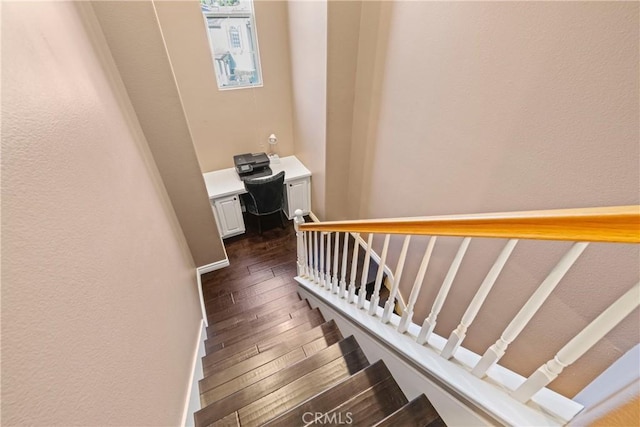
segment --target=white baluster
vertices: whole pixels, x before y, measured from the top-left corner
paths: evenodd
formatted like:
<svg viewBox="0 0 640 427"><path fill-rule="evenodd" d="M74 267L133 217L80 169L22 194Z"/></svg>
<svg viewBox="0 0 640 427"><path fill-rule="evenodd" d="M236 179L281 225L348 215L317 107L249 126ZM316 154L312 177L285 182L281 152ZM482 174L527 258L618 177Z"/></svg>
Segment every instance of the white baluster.
<svg viewBox="0 0 640 427"><path fill-rule="evenodd" d="M539 368L522 384L511 394L515 399L523 403L529 400L533 395L552 381L562 372L564 368L572 364L601 339L612 329L640 305L640 281L611 305L570 341L550 360Z"/></svg>
<svg viewBox="0 0 640 427"><path fill-rule="evenodd" d="M325 256L324 247L324 232L320 232L319 239L319 263L318 267L319 281L320 287L324 287L325 283L324 264L324 254Z"/></svg>
<svg viewBox="0 0 640 427"><path fill-rule="evenodd" d="M407 253L411 237L410 235L406 235L404 240L400 255L394 276L394 280L390 294L389 298L386 303L383 314L382 319L382 323L388 323L395 306L395 301L406 258Z"/></svg>
<svg viewBox="0 0 640 427"><path fill-rule="evenodd" d="M504 354L509 344L517 337L567 272L588 245L586 242L576 242L566 254L561 259L529 299L510 323L497 341L487 349L483 356L473 369L472 373L476 376L481 378L486 375L487 370L493 366Z"/></svg>
<svg viewBox="0 0 640 427"><path fill-rule="evenodd" d="M416 341L420 344L427 342L429 337L433 331L437 321L437 317L445 301L451 286L454 280L462 260L470 243L471 238L468 237L464 238L441 287L437 295L429 315L424 321Z"/></svg>
<svg viewBox="0 0 640 427"><path fill-rule="evenodd" d="M311 280L313 280L313 269L312 265L313 261L312 240L312 231L307 231L306 233L305 231L305 236L307 243L308 250L307 251L307 277Z"/></svg>
<svg viewBox="0 0 640 427"><path fill-rule="evenodd" d="M333 260L333 272L331 280L332 286L332 293L336 294L338 291L338 269L339 247L339 234L337 231L335 234Z"/></svg>
<svg viewBox="0 0 640 427"><path fill-rule="evenodd" d="M325 282L325 287L329 290L331 290L331 271L330 273L331 267L331 237L332 233L326 233L327 240L326 247L326 251Z"/></svg>
<svg viewBox="0 0 640 427"><path fill-rule="evenodd" d="M429 241L415 280L413 285L408 304L402 315L397 331L404 334L407 330L409 325L412 321L414 307L421 289L427 269L437 238L436 236L432 236Z"/></svg>
<svg viewBox="0 0 640 427"><path fill-rule="evenodd" d="M319 278L320 280L319 272L318 251L318 236L319 232L314 230L314 280L316 284L319 284Z"/></svg>
<svg viewBox="0 0 640 427"><path fill-rule="evenodd" d="M358 295L358 301L357 308L364 308L364 303L366 299L366 286L368 279L368 271L370 263L370 256L372 248L373 233L369 233L369 234L363 267L361 279L361 283Z"/></svg>
<svg viewBox="0 0 640 427"><path fill-rule="evenodd" d="M510 239L501 252L479 288L464 314L459 325L451 334L441 354L441 356L447 359L451 358L466 336L467 331L496 281L516 245L518 241L517 239Z"/></svg>
<svg viewBox="0 0 640 427"><path fill-rule="evenodd" d="M387 234L384 241L380 264L379 264L376 276L373 293L372 294L368 312L371 316L375 315L379 302L379 294L382 282L384 271L384 267L386 264L386 260L390 238L390 234Z"/></svg>
<svg viewBox="0 0 640 427"><path fill-rule="evenodd" d="M359 246L359 233L356 233L353 235L354 239L354 246L353 250L351 267L348 297L348 302L350 303L354 302L356 287L355 283L357 271L357 267Z"/></svg>
<svg viewBox="0 0 640 427"><path fill-rule="evenodd" d="M346 286L347 261L348 253L348 240L349 234L344 232L343 254L342 259L341 274L341 278L339 284L339 298L345 298Z"/></svg>
<svg viewBox="0 0 640 427"><path fill-rule="evenodd" d="M298 276L305 276L305 253L304 232L299 229L300 224L304 224L305 221L302 214L302 210L297 209L294 214L294 227L296 235L297 241L297 272Z"/></svg>

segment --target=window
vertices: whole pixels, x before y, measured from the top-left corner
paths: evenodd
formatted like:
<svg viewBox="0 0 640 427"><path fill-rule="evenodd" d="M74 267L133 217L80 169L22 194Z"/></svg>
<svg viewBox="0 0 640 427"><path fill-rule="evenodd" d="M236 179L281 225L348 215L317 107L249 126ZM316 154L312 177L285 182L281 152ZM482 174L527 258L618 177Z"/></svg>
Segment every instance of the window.
<svg viewBox="0 0 640 427"><path fill-rule="evenodd" d="M201 9L205 18L218 86L219 89L227 89L258 86L262 86L262 81L252 0L200 0Z"/></svg>
<svg viewBox="0 0 640 427"><path fill-rule="evenodd" d="M235 27L231 27L229 31L229 35L230 43L231 47L235 49L239 49L241 48L240 35L239 30Z"/></svg>

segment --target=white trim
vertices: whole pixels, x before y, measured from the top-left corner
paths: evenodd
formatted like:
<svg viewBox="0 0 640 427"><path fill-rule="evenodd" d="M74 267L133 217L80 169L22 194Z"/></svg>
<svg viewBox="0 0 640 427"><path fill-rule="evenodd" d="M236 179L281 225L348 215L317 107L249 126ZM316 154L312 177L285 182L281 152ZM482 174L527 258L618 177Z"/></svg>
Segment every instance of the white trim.
<svg viewBox="0 0 640 427"><path fill-rule="evenodd" d="M228 266L231 265L227 257L226 259L226 250L225 253L225 259L209 264L203 266L197 267L197 271L200 275L208 273Z"/></svg>
<svg viewBox="0 0 640 427"><path fill-rule="evenodd" d="M579 402L585 406L585 410L573 420L572 425L590 425L598 419L640 394L640 344L638 344L617 360L574 397L575 401Z"/></svg>
<svg viewBox="0 0 640 427"><path fill-rule="evenodd" d="M580 413L577 417L572 420L568 425L572 427L580 427L588 425L592 425L599 420L615 410L626 404L639 395L639 387L637 382L631 382L624 388L619 390L617 394L611 396L606 400L600 402L588 411Z"/></svg>
<svg viewBox="0 0 640 427"><path fill-rule="evenodd" d="M489 381L479 379L469 372L469 368L478 362L480 356L461 346L450 361L439 355L448 340L434 333L429 337L428 345L419 345L415 340L421 327L411 322L407 334L399 334L396 330L400 320L399 316L392 314L389 324L383 324L380 320L383 310L380 306L375 317L367 314L368 300L362 310L338 296L326 291L304 278L295 277L305 294L310 294L375 338L380 344L393 350L435 382L446 388L502 423L508 425L517 425L554 426L563 425L583 409L582 405L545 388L536 393L529 404L522 404L511 397L509 393L525 381L524 377L499 365L494 365L487 373ZM545 408L539 411L534 407Z"/></svg>
<svg viewBox="0 0 640 427"><path fill-rule="evenodd" d="M182 427L188 426L189 427L194 426L194 413L201 408L199 394L199 388L198 383L203 377L202 359L205 355L205 347L206 331L204 325L204 321L200 322L198 337L198 341L196 344L189 381L189 387L187 391L181 423Z"/></svg>
<svg viewBox="0 0 640 427"><path fill-rule="evenodd" d="M311 211L309 211L308 215L314 223L315 222L321 222L317 216Z"/></svg>
<svg viewBox="0 0 640 427"><path fill-rule="evenodd" d="M229 266L230 264L226 254L226 250L223 244L223 248L225 251L225 259L203 266L196 268L197 283L199 299L201 310L202 317L205 327L208 327L208 323L203 293L201 275L210 272Z"/></svg>

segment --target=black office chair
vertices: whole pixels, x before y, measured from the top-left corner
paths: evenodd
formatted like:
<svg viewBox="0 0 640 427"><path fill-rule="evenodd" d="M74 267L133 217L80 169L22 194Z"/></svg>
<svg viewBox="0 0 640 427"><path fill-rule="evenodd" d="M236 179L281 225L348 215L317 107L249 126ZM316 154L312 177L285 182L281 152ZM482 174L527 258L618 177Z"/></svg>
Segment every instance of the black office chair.
<svg viewBox="0 0 640 427"><path fill-rule="evenodd" d="M244 184L248 194L242 194L241 197L248 213L257 216L258 222L259 233L262 234L261 217L278 213L280 217L282 228L286 227L283 220L284 196L284 180L285 174L284 171L270 177L257 179L245 179Z"/></svg>

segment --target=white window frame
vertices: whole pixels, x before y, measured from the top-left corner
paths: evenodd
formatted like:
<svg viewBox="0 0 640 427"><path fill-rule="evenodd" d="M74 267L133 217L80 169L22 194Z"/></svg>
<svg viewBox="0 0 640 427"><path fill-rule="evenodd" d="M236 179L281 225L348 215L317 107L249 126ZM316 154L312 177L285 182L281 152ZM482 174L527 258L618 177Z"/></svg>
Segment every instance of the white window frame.
<svg viewBox="0 0 640 427"><path fill-rule="evenodd" d="M209 49L213 65L218 90L222 91L252 88L263 87L264 81L261 65L257 26L255 16L253 0L245 0L251 4L249 12L245 10L239 11L234 11L232 6L230 11L226 6L219 11L203 12L203 20L209 44ZM216 55L213 48L212 38L209 26L209 19L216 18L222 19L229 18L248 18L251 24L251 29L250 34L253 39L254 45L254 61L259 81L255 83L233 86L223 86L218 78ZM241 49L245 47L241 39ZM237 29L241 34L243 28ZM228 33L225 37L229 37Z"/></svg>

